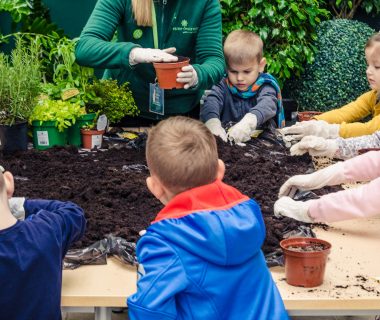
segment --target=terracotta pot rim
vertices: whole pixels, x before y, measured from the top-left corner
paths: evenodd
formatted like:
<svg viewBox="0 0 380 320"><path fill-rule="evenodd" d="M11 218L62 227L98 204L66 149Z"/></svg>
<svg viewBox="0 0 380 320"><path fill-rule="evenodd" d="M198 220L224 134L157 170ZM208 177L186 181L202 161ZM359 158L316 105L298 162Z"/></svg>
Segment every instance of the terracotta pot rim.
<svg viewBox="0 0 380 320"><path fill-rule="evenodd" d="M87 135L103 134L104 134L105 130L93 130L81 129L81 133Z"/></svg>
<svg viewBox="0 0 380 320"><path fill-rule="evenodd" d="M184 60L173 62L154 62L153 65L155 69L172 69L181 68L181 67L189 64L190 58L185 58Z"/></svg>
<svg viewBox="0 0 380 320"><path fill-rule="evenodd" d="M290 255L296 257L310 258L315 257L321 255L327 255L330 253L331 245L329 242L318 238L300 237L296 237L298 238L291 238L285 239L280 242L280 246L286 255ZM303 252L295 251L287 249L287 247L292 246L303 245L307 245L310 244L320 244L324 245L324 249L319 251L305 251Z"/></svg>

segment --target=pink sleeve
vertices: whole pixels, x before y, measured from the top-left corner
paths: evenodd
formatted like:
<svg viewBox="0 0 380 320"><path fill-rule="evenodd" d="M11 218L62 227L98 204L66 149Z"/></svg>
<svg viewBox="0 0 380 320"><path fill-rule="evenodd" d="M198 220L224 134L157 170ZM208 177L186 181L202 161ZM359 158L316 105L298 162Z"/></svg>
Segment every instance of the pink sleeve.
<svg viewBox="0 0 380 320"><path fill-rule="evenodd" d="M380 151L372 151L345 161L343 165L344 175L346 183L352 182L363 181L370 181L376 178L380 177Z"/></svg>
<svg viewBox="0 0 380 320"><path fill-rule="evenodd" d="M319 200L310 200L309 215L318 222L330 222L353 219L367 217L369 217L380 214L380 196L379 192L380 188L380 177L373 180L369 183L361 186L357 188L345 190L322 196Z"/></svg>

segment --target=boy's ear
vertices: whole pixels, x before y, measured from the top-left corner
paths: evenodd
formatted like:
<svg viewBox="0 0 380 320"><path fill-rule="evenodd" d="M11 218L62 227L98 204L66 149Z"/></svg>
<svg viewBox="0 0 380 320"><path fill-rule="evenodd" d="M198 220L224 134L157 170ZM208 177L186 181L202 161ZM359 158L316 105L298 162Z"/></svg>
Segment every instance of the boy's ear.
<svg viewBox="0 0 380 320"><path fill-rule="evenodd" d="M264 72L265 67L267 62L265 57L263 57L260 62L259 65L259 72Z"/></svg>
<svg viewBox="0 0 380 320"><path fill-rule="evenodd" d="M225 166L224 162L220 159L218 159L218 164L217 175L216 179L218 180L222 180L224 178L225 172Z"/></svg>
<svg viewBox="0 0 380 320"><path fill-rule="evenodd" d="M162 185L158 179L154 176L149 176L146 180L147 186L151 193L159 200L162 198L165 192L165 191Z"/></svg>
<svg viewBox="0 0 380 320"><path fill-rule="evenodd" d="M4 172L3 175L5 184L5 188L7 195L8 199L12 197L14 192L14 179L12 173L8 171Z"/></svg>

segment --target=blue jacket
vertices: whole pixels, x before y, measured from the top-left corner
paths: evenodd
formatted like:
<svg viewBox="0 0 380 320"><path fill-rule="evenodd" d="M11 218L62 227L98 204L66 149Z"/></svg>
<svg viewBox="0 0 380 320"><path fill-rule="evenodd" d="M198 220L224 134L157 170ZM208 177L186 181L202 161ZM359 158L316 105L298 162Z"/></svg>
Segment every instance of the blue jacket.
<svg viewBox="0 0 380 320"><path fill-rule="evenodd" d="M241 320L288 319L283 303L260 249L265 237L265 228L260 209L256 202L243 195L237 190L219 181L189 190L174 197L158 215L143 237L138 241L137 250L140 277L137 284L137 292L128 298L129 315L131 320L156 320L183 319L212 320L232 319Z"/></svg>
<svg viewBox="0 0 380 320"><path fill-rule="evenodd" d="M247 99L242 98L232 94L228 88L224 77L218 84L213 86L210 92L206 98L205 102L200 111L200 119L205 122L212 118L218 118L222 123L226 123L230 121L234 122L238 122L249 112L257 116L257 127L262 127L266 125L266 122L272 118L275 126L275 118L277 110L277 96L276 89L269 84L264 84L255 96Z"/></svg>
<svg viewBox="0 0 380 320"><path fill-rule="evenodd" d="M71 244L80 239L85 230L85 219L82 209L70 202L66 202L42 200L26 200L24 204L27 218L25 221L17 221L15 225L0 231L0 320L55 320L61 319L61 312L60 305L61 299L62 265L63 258Z"/></svg>

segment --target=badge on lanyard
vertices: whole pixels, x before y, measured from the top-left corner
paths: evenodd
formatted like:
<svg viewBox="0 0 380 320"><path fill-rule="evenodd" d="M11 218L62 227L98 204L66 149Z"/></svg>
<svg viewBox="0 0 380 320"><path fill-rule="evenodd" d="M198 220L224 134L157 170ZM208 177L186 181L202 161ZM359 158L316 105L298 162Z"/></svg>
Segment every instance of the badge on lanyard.
<svg viewBox="0 0 380 320"><path fill-rule="evenodd" d="M149 107L149 111L157 114L164 115L164 90L159 87L158 83L150 83L150 92Z"/></svg>

